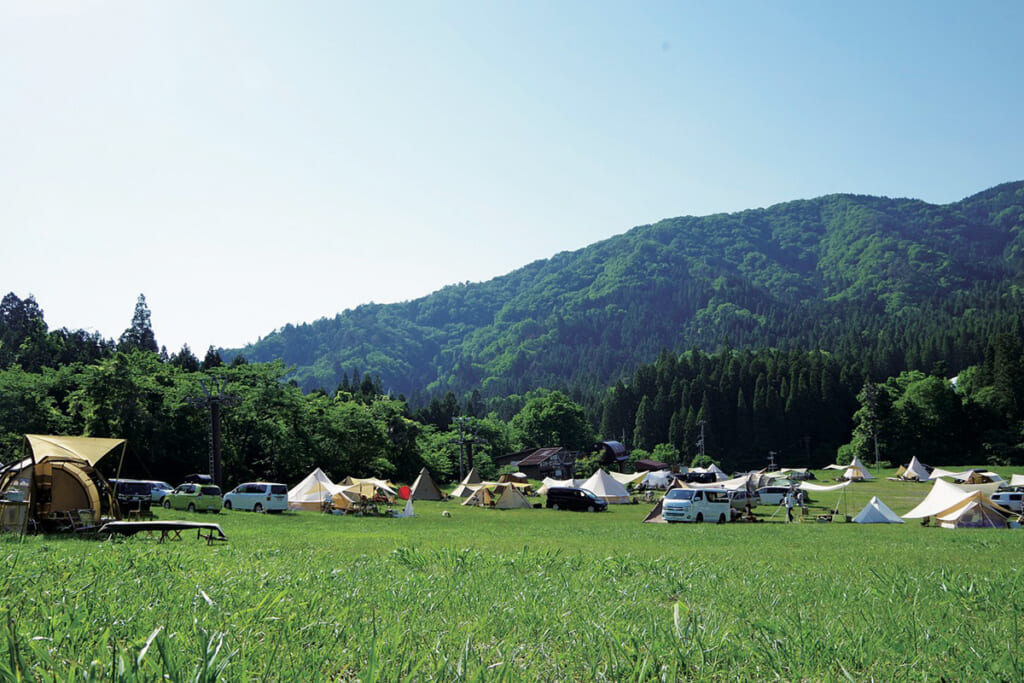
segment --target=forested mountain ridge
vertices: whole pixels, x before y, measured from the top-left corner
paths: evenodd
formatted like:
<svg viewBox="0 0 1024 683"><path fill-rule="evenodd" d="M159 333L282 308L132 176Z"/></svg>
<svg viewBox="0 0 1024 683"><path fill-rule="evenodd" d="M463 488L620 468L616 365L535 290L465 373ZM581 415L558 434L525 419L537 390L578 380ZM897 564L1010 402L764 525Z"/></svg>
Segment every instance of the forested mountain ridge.
<svg viewBox="0 0 1024 683"><path fill-rule="evenodd" d="M378 374L386 388L409 395L415 401L450 390L458 393L479 389L485 397L522 393L534 387L575 387L598 391L656 357L661 349L716 348L727 338L734 348L806 348L858 355L867 371L886 376L941 360L953 366L978 362L991 334L1018 329L1024 263L1024 182L1006 183L949 205L858 195L832 195L729 214L668 219L634 229L573 252L564 252L486 282L452 285L420 299L394 304L368 304L310 324L289 325L242 349L223 352L228 359L237 352L256 362L278 358L295 367L294 378L305 389L333 389L345 375Z"/></svg>

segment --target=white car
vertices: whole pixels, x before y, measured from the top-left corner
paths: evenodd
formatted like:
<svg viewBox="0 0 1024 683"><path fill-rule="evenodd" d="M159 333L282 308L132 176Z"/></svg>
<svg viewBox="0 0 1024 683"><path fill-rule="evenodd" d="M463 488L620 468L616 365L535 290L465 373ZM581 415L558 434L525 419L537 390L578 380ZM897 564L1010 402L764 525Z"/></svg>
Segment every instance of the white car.
<svg viewBox="0 0 1024 683"><path fill-rule="evenodd" d="M668 522L696 522L723 523L731 521L732 515L728 492L724 489L719 488L697 489L688 489L676 488L668 491L662 502L662 516Z"/></svg>
<svg viewBox="0 0 1024 683"><path fill-rule="evenodd" d="M774 506L782 503L786 494L789 490L789 487L779 486L769 486L758 489L759 503L762 505L769 505Z"/></svg>
<svg viewBox="0 0 1024 683"><path fill-rule="evenodd" d="M997 492L991 496L991 500L995 503L1007 509L1017 513L1024 513L1024 493L1018 492Z"/></svg>
<svg viewBox="0 0 1024 683"><path fill-rule="evenodd" d="M728 493L731 505L735 509L739 511L743 511L748 503L751 507L755 507L761 504L758 493L749 494L746 490L741 489L737 490L732 490Z"/></svg>
<svg viewBox="0 0 1024 683"><path fill-rule="evenodd" d="M163 481L147 480L146 483L150 485L151 502L160 504L165 496L173 491L174 487Z"/></svg>
<svg viewBox="0 0 1024 683"><path fill-rule="evenodd" d="M286 484L263 482L250 482L239 485L231 491L224 495L224 508L230 510L250 510L256 512L282 512L288 509L288 502L287 498L288 490Z"/></svg>

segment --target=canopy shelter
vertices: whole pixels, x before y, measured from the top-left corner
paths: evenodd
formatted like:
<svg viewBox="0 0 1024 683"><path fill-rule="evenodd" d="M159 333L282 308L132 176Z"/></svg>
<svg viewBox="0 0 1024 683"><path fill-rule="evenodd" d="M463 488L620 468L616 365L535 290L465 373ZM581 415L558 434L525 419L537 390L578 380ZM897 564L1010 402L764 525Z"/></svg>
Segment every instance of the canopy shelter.
<svg viewBox="0 0 1024 683"><path fill-rule="evenodd" d="M928 481L931 477L931 469L924 465L914 455L907 465L902 467L896 472L896 478L907 481Z"/></svg>
<svg viewBox="0 0 1024 683"><path fill-rule="evenodd" d="M318 466L298 484L288 491L288 498L289 508L295 510L322 510L326 499L338 493L341 487L335 484L331 480Z"/></svg>
<svg viewBox="0 0 1024 683"><path fill-rule="evenodd" d="M475 468L471 468L469 472L463 480L456 486L451 495L454 497L467 497L472 495L482 482L482 480L476 472Z"/></svg>
<svg viewBox="0 0 1024 683"><path fill-rule="evenodd" d="M620 483L613 478L603 469L598 469L592 476L580 485L581 488L589 491L598 497L603 499L610 504L625 504L630 502L630 495L626 488Z"/></svg>
<svg viewBox="0 0 1024 683"><path fill-rule="evenodd" d="M395 489L395 484L387 480L383 480L376 478L358 478L347 476L340 484L344 486L352 486L362 484L367 484L388 489Z"/></svg>
<svg viewBox="0 0 1024 683"><path fill-rule="evenodd" d="M29 526L42 531L65 530L94 525L104 517L120 519L120 511L111 486L94 465L119 448L122 461L127 441L120 439L42 435L26 435L24 442L25 457L0 469L0 529L23 533Z"/></svg>
<svg viewBox="0 0 1024 683"><path fill-rule="evenodd" d="M717 481L724 481L730 478L729 476L715 464L712 464L706 468L698 467L690 468L688 472L703 473L709 473L714 475Z"/></svg>
<svg viewBox="0 0 1024 683"><path fill-rule="evenodd" d="M424 466L419 474L411 488L411 499L437 501L443 500L445 496L433 480L428 469Z"/></svg>
<svg viewBox="0 0 1024 683"><path fill-rule="evenodd" d="M832 512L833 515L839 515L841 505L844 509L844 516L847 514L846 509L847 502L846 497L846 489L853 481L848 479L839 484L831 485L824 485L814 484L807 481L801 481L797 488L807 491L820 492L825 492L840 491Z"/></svg>
<svg viewBox="0 0 1024 683"><path fill-rule="evenodd" d="M873 496L866 506L854 517L853 522L862 524L883 523L891 523L904 524L903 520L897 515L883 502L877 496Z"/></svg>
<svg viewBox="0 0 1024 683"><path fill-rule="evenodd" d="M623 486L628 487L635 482L644 479L648 472L644 471L640 471L642 472L630 473L610 472L609 475Z"/></svg>
<svg viewBox="0 0 1024 683"><path fill-rule="evenodd" d="M549 489L553 487L563 487L580 488L585 480L581 479L571 479L559 480L547 477L542 480L542 485L537 491L537 495L546 495Z"/></svg>

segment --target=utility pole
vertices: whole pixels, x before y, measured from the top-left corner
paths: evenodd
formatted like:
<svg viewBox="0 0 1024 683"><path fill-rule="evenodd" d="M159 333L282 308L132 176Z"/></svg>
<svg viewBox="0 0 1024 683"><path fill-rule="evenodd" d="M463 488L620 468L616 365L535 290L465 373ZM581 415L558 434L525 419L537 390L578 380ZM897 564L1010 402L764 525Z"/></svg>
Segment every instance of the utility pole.
<svg viewBox="0 0 1024 683"><path fill-rule="evenodd" d="M186 399L190 404L208 408L210 413L209 468L209 472L217 486L221 485L222 480L221 463L221 428L220 424L221 406L233 405L239 402L239 397L225 393L226 381L222 378L212 378L208 387L206 381L200 378L199 383L204 395L203 397L193 397Z"/></svg>
<svg viewBox="0 0 1024 683"><path fill-rule="evenodd" d="M704 429L706 422L703 420L699 420L698 425L700 428L700 435L696 444L698 448L698 454L701 458L702 462L705 454L705 433Z"/></svg>
<svg viewBox="0 0 1024 683"><path fill-rule="evenodd" d="M777 466L775 460L776 451L769 451L768 456L768 471L777 471Z"/></svg>

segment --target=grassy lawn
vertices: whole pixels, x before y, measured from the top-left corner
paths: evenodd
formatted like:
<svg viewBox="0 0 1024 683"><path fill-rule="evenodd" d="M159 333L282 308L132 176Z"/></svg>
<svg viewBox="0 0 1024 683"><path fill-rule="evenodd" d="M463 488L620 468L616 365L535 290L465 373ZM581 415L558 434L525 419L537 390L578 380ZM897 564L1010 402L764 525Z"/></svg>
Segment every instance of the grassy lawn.
<svg viewBox="0 0 1024 683"><path fill-rule="evenodd" d="M601 514L528 510L498 511L422 502L411 520L294 513L275 516L229 511L217 516L159 510L160 517L220 522L231 542L210 546L193 538L160 544L142 537L119 541L37 537L0 539L4 644L0 675L7 679L88 680L476 680L1020 680L1024 672L1021 625L1024 614L1024 581L1020 567L1024 532L1002 530L948 530L918 525L784 524L784 511L765 524L693 525L640 524L650 505L615 506ZM875 494L901 515L923 498L930 485L881 481L849 486L847 504L851 517ZM837 494L815 495L813 506L831 507ZM775 509L757 509L766 520Z"/></svg>

